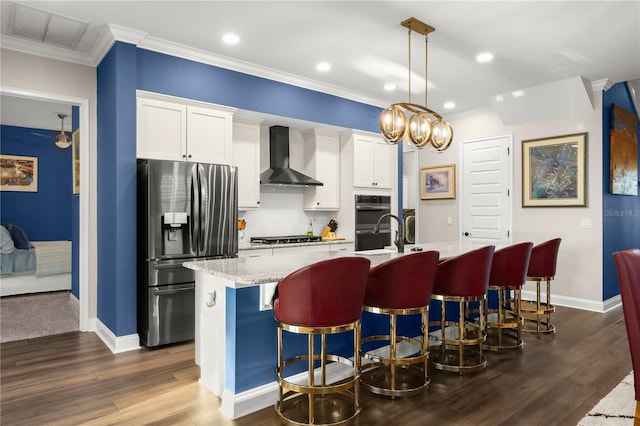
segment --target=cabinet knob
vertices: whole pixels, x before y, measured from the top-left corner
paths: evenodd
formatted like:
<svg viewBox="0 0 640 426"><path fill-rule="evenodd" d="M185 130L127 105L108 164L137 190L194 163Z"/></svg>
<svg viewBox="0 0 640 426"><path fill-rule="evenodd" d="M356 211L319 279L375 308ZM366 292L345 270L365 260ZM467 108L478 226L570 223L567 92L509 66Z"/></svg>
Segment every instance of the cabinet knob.
<svg viewBox="0 0 640 426"><path fill-rule="evenodd" d="M319 206L320 204L320 202L315 203Z"/></svg>
<svg viewBox="0 0 640 426"><path fill-rule="evenodd" d="M259 205L260 203L260 201L258 201L255 203Z"/></svg>
<svg viewBox="0 0 640 426"><path fill-rule="evenodd" d="M188 158L192 158L192 154L191 156L189 153Z"/></svg>

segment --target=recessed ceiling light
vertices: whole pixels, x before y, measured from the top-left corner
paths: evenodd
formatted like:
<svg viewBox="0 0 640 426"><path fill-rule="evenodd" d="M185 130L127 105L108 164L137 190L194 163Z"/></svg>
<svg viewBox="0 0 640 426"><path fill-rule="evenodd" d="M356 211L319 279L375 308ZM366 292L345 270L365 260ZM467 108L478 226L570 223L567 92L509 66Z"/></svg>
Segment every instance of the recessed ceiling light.
<svg viewBox="0 0 640 426"><path fill-rule="evenodd" d="M331 65L329 63L325 62L319 62L316 67L317 70L322 72L326 72L330 70L331 69Z"/></svg>
<svg viewBox="0 0 640 426"><path fill-rule="evenodd" d="M478 54L476 57L477 62L481 63L485 63L490 62L493 60L493 54L492 54L488 52L485 52Z"/></svg>
<svg viewBox="0 0 640 426"><path fill-rule="evenodd" d="M391 83L388 83L384 85L384 90L387 91L394 91L399 87L395 84Z"/></svg>
<svg viewBox="0 0 640 426"><path fill-rule="evenodd" d="M228 34L224 34L222 38L224 43L231 45L234 45L239 43L240 39L238 35L231 33L226 33Z"/></svg>
<svg viewBox="0 0 640 426"><path fill-rule="evenodd" d="M451 109L455 108L455 103L453 102L445 102L443 106L446 109Z"/></svg>

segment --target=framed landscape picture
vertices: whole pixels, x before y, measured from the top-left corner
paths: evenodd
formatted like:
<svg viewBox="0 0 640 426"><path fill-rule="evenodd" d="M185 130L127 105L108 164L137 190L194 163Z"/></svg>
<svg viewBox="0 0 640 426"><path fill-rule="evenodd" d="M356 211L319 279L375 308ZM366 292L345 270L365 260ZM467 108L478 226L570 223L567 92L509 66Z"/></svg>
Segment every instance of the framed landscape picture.
<svg viewBox="0 0 640 426"><path fill-rule="evenodd" d="M580 133L555 137L522 141L522 207L551 207L586 206L586 153L587 133Z"/></svg>
<svg viewBox="0 0 640 426"><path fill-rule="evenodd" d="M456 194L455 189L455 165L453 164L433 167L422 168L420 172L420 191L422 200L443 199L455 199Z"/></svg>
<svg viewBox="0 0 640 426"><path fill-rule="evenodd" d="M5 191L38 192L38 157L33 157L6 155L0 155L0 190Z"/></svg>

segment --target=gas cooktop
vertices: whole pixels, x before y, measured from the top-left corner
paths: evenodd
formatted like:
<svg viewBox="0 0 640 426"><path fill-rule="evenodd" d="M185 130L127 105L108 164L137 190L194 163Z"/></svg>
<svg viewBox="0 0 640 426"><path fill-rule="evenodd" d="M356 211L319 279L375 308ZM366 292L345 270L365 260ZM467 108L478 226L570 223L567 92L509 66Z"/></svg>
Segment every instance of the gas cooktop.
<svg viewBox="0 0 640 426"><path fill-rule="evenodd" d="M284 244L291 243L312 242L323 241L321 236L295 235L293 236L283 236L261 237L251 237L250 241L253 243L272 244Z"/></svg>

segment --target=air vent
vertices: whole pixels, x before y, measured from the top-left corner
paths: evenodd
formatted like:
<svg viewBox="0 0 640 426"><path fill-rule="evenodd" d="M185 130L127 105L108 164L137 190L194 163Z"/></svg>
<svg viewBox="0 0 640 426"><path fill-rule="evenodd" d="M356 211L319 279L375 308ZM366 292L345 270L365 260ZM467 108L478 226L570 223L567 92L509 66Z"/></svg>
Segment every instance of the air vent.
<svg viewBox="0 0 640 426"><path fill-rule="evenodd" d="M59 47L70 49L76 49L89 24L70 18L20 4L13 3L13 7L9 20L9 35L36 42L40 42Z"/></svg>

